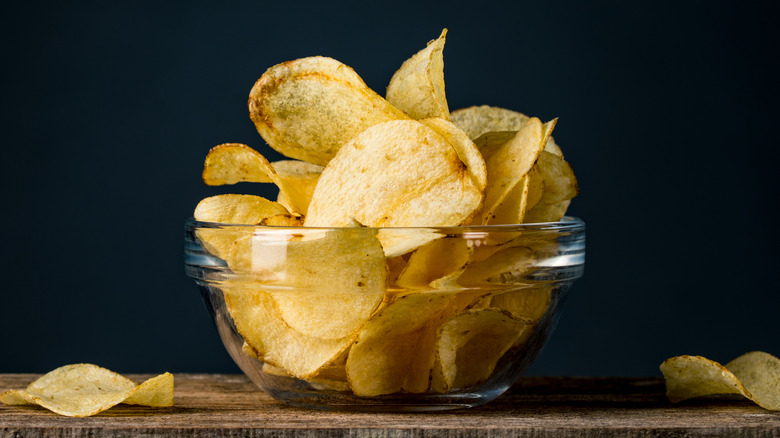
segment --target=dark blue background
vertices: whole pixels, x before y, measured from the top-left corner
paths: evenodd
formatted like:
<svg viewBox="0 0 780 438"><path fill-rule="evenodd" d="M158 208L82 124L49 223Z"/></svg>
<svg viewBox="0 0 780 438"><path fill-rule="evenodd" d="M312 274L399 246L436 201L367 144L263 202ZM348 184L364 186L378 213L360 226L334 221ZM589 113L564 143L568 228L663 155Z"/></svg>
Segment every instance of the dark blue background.
<svg viewBox="0 0 780 438"><path fill-rule="evenodd" d="M304 56L329 55L351 66L381 95L398 65L448 27L444 66L450 109L479 104L499 105L546 119L560 117L555 136L578 175L581 192L569 211L588 222L587 274L573 288L558 330L530 372L547 375L657 375L660 361L678 354L700 354L722 362L757 348L780 356L780 290L776 284L780 236L774 214L778 200L778 6L778 2L632 2L589 0L565 2L367 2L79 2L36 2L5 9L0 24L2 51L2 204L0 218L3 275L0 326L0 372L44 372L66 363L93 362L121 372L238 372L220 343L195 286L182 272L183 224L201 197L229 191L264 194L269 188L244 184L233 188L208 188L200 180L202 161L210 147L223 142L244 142L275 158L249 121L246 102L252 83L272 64Z"/></svg>

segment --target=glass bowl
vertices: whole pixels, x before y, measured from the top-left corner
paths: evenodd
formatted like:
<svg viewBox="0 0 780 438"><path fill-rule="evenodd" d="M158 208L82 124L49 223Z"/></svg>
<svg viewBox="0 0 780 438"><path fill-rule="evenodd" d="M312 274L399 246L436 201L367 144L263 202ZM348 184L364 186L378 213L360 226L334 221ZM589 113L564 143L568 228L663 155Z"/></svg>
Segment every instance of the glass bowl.
<svg viewBox="0 0 780 438"><path fill-rule="evenodd" d="M429 228L318 228L234 225L200 222L190 219L185 225L185 271L198 285L227 351L244 373L265 392L289 405L320 409L375 411L436 411L478 406L493 400L509 388L532 364L557 322L567 290L584 273L585 225L580 219L567 217L557 223Z"/></svg>

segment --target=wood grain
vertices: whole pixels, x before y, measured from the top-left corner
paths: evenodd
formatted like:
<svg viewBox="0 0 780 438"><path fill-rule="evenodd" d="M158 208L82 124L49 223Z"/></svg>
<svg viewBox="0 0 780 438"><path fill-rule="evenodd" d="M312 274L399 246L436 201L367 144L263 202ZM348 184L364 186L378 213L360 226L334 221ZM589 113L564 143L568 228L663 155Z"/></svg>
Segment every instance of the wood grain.
<svg viewBox="0 0 780 438"><path fill-rule="evenodd" d="M534 377L522 379L507 393L492 403L480 408L439 413L358 413L315 411L292 407L276 402L241 375L175 374L175 407L162 409L120 405L93 417L77 418L62 417L38 407L13 407L0 405L0 437L98 437L141 436L203 437L207 436L288 437L294 436L313 437L367 436L388 437L465 437L480 436L503 437L605 437L616 436L639 437L695 437L699 436L780 437L780 412L767 411L746 401L729 399L703 400L672 405L665 399L663 380L655 378L551 378ZM39 376L30 374L0 374L0 391L23 387ZM130 375L136 382L150 376Z"/></svg>

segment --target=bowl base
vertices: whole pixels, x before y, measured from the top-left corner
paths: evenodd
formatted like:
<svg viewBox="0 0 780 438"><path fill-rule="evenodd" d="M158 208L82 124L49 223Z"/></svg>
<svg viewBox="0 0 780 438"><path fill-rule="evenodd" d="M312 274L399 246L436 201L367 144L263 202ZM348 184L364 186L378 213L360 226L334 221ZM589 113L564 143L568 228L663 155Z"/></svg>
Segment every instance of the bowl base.
<svg viewBox="0 0 780 438"><path fill-rule="evenodd" d="M281 391L269 391L270 396L288 405L310 409L334 411L369 412L429 412L455 410L481 406L497 398L505 389L501 388L489 392L446 394L398 394L366 398L356 396L346 393L316 393Z"/></svg>

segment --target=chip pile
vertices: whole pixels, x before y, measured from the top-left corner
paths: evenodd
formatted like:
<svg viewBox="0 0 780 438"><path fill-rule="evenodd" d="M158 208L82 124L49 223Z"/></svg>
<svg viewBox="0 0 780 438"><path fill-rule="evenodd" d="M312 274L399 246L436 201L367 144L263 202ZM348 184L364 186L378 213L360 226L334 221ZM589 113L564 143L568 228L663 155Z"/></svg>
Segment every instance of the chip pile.
<svg viewBox="0 0 780 438"><path fill-rule="evenodd" d="M666 380L667 398L674 403L693 398L727 394L739 394L768 410L780 411L780 359L770 354L758 350L744 354L729 362L725 366L704 357L684 355L668 359L661 364L660 368Z"/></svg>
<svg viewBox="0 0 780 438"><path fill-rule="evenodd" d="M270 67L251 89L248 105L251 119L266 143L290 159L271 162L246 144L227 143L211 148L204 163L203 181L210 186L248 182L274 183L280 191L275 201L252 195L220 195L201 200L194 213L195 220L245 226L199 228L197 235L207 251L224 260L237 277L219 284L235 326L245 340L244 353L262 359L267 374L291 376L325 388L350 391L362 397L402 392L446 392L486 381L505 352L523 345L551 304L549 285L512 293L466 286L495 285L529 270L535 262L556 252L554 239L506 238L475 246L425 227L509 224L559 221L579 189L573 172L551 135L557 120L545 122L501 107L475 106L449 112L444 90L443 61L446 28L441 35L406 61L392 77L384 98L369 88L352 68L328 57L308 57ZM304 227L299 234L257 230L256 225Z"/></svg>
<svg viewBox="0 0 780 438"><path fill-rule="evenodd" d="M149 379L139 385L121 375L96 365L83 363L63 366L48 373L28 385L25 390L10 390L0 394L0 402L10 405L36 404L58 414L73 417L83 417L95 415L121 403L154 407L166 407L173 406L173 374L165 373Z"/></svg>

